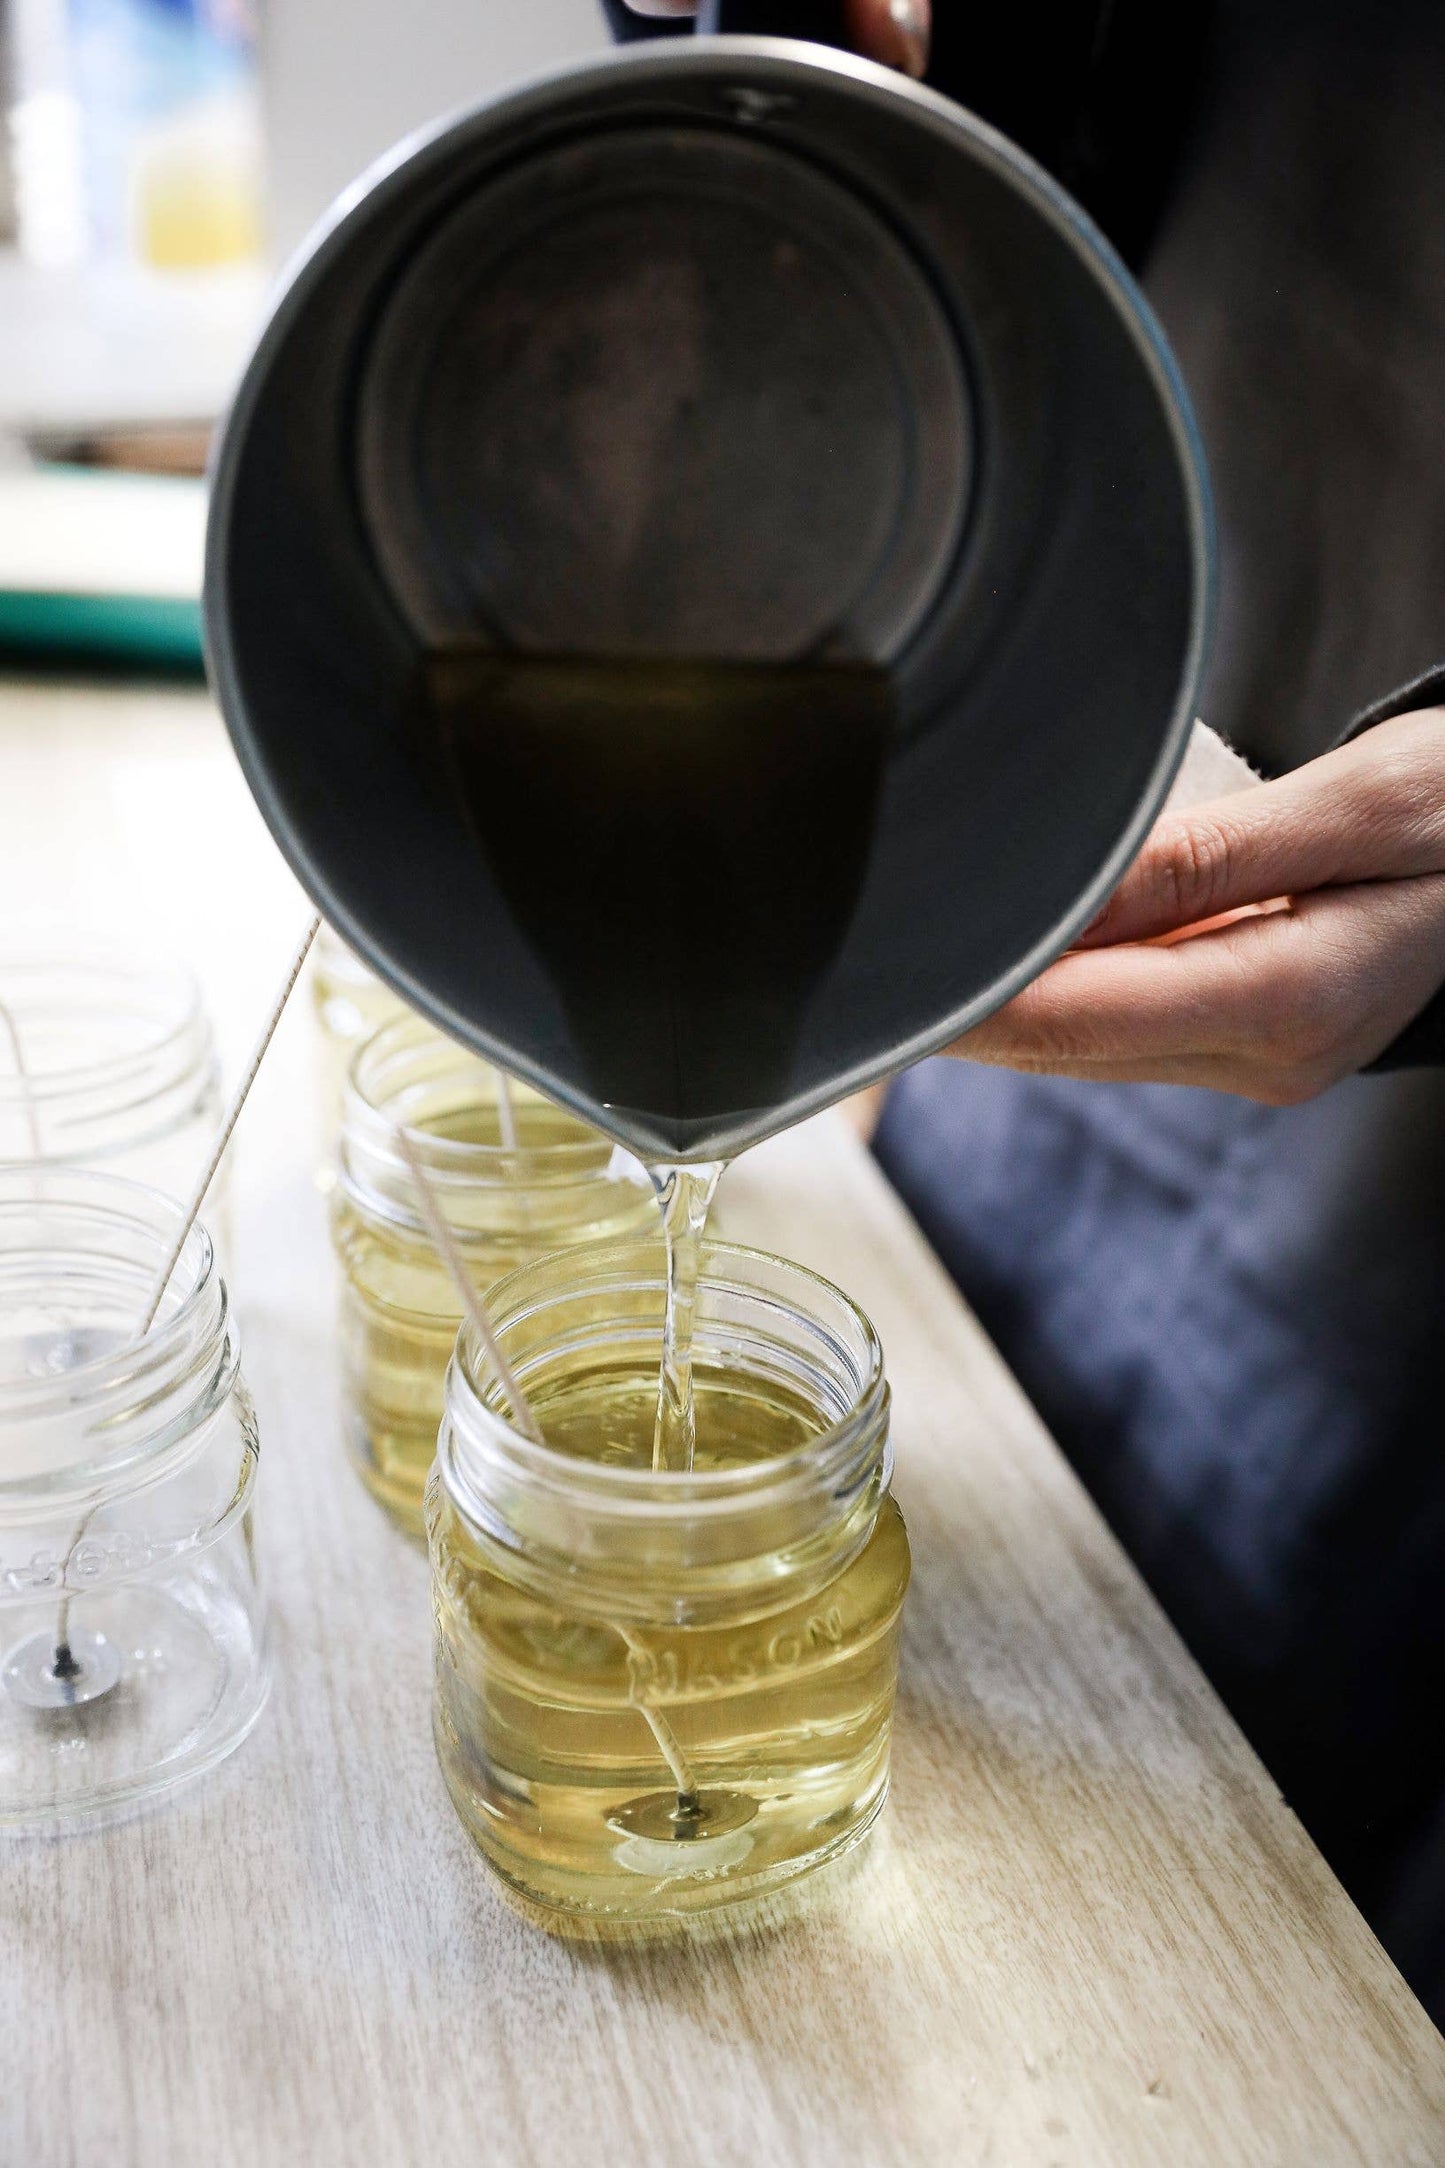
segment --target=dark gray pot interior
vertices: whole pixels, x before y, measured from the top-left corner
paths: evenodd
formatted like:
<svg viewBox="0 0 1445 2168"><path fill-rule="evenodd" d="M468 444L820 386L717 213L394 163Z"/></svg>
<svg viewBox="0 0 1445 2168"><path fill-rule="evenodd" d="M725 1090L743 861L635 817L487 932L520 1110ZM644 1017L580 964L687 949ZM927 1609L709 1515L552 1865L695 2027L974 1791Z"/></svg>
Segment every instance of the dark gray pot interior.
<svg viewBox="0 0 1445 2168"><path fill-rule="evenodd" d="M645 1151L701 1157L736 1148L949 1039L1028 982L1096 910L1147 830L1181 753L1203 655L1210 575L1208 514L1198 449L1165 348L1132 284L1069 200L991 131L929 93L821 50L722 40L629 50L478 109L397 156L319 241L284 296L240 390L217 460L205 600L213 675L241 760L277 840L325 915L416 1007ZM667 1103L604 1107L553 974L522 933L475 841L432 789L416 747L417 686L428 649L461 642L511 653L877 663L888 670L898 714L856 908L808 1002L767 1105L738 1106L694 1081Z"/></svg>

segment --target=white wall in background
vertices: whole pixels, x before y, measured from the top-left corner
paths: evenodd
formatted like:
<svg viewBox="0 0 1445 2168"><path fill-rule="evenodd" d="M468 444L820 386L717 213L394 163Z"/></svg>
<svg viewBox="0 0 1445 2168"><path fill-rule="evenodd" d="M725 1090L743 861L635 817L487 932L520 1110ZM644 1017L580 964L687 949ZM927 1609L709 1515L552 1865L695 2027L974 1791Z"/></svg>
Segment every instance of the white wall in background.
<svg viewBox="0 0 1445 2168"><path fill-rule="evenodd" d="M287 254L348 180L408 130L549 65L602 48L608 42L598 0L264 0L262 40L272 248Z"/></svg>

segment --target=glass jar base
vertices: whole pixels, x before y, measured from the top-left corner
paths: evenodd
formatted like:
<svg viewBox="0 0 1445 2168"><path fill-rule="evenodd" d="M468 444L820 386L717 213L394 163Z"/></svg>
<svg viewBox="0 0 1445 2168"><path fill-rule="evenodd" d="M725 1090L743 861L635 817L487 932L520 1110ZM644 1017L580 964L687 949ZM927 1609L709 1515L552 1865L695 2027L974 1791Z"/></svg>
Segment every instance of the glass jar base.
<svg viewBox="0 0 1445 2168"><path fill-rule="evenodd" d="M0 1827L11 1831L64 1829L102 1818L208 1769L238 1746L264 1707L267 1684L264 1656L255 1643L251 1618L221 1575L197 1574L161 1587L138 1582L78 1600L69 1644L91 1693L47 1700L46 1674L55 1668L54 1625L32 1630L0 1658ZM114 1677L104 1688L97 1682L113 1664Z"/></svg>
<svg viewBox="0 0 1445 2168"><path fill-rule="evenodd" d="M650 1893L627 1902L600 1897L568 1899L540 1895L527 1876L502 1863L471 1827L467 1829L502 1899L528 1925L559 1938L608 1942L654 1941L684 1934L691 1936L712 1925L725 1931L729 1923L745 1920L772 1897L826 1869L831 1872L856 1856L876 1825L885 1800L882 1791L858 1822L808 1853L747 1874L719 1867L717 1877L691 1881L671 1880L660 1893L654 1882Z"/></svg>
<svg viewBox="0 0 1445 2168"><path fill-rule="evenodd" d="M99 1631L68 1632L64 1643L58 1642L56 1631L40 1631L9 1651L0 1667L0 1684L12 1700L34 1710L65 1709L87 1704L110 1692L121 1678L122 1662L115 1644Z"/></svg>
<svg viewBox="0 0 1445 2168"><path fill-rule="evenodd" d="M489 1821L478 1819L476 1798L442 1755L443 1777L464 1826L510 1903L537 1926L554 1933L651 1934L770 1894L852 1851L870 1832L886 1801L886 1772L846 1812L814 1824L814 1841L780 1853L767 1821L775 1803L738 1790L705 1787L698 1796L706 1817L705 1834L693 1840L657 1833L677 1826L677 1792L660 1790L604 1812L608 1857L585 1869L531 1857L503 1839Z"/></svg>

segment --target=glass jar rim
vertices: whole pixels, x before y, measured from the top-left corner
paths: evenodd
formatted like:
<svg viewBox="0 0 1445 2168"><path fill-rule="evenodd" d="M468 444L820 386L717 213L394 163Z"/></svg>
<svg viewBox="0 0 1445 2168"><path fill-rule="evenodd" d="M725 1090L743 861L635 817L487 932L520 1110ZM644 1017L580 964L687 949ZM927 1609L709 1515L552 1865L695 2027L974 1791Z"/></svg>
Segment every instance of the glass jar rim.
<svg viewBox="0 0 1445 2168"><path fill-rule="evenodd" d="M0 1103L49 1102L103 1088L111 1097L169 1055L180 1059L189 1041L194 1043L187 1067L210 1058L214 1047L197 976L188 965L174 958L149 954L138 958L132 947L98 934L56 934L31 941L0 941L0 1001L15 980L50 975L92 981L96 990L115 991L118 982L151 994L159 1005L167 1002L174 1012L158 1022L154 1035L131 1051L57 1068L0 1071Z"/></svg>
<svg viewBox="0 0 1445 2168"><path fill-rule="evenodd" d="M516 1145L451 1138L421 1123L464 1112L472 1096L483 1105L496 1075L490 1064L418 1016L404 1015L379 1026L357 1048L349 1064L337 1158L337 1197L373 1226L432 1244L431 1231L416 1191L415 1176L399 1140L404 1136L430 1185L435 1202L463 1251L485 1252L500 1241L534 1252L563 1239L563 1222L592 1223L605 1240L631 1230L640 1216L653 1223L657 1207L652 1182L634 1158L566 1113L561 1138L531 1138L532 1121L524 1111ZM543 1096L522 1085L519 1112Z"/></svg>
<svg viewBox="0 0 1445 2168"><path fill-rule="evenodd" d="M699 1322L706 1291L724 1292L780 1310L789 1290L795 1313L846 1361L840 1341L816 1312L831 1310L854 1331L856 1355L847 1411L785 1455L734 1466L687 1471L663 1471L585 1461L528 1437L503 1411L506 1394L472 1323L463 1320L447 1373L442 1443L461 1444L462 1452L438 1452L442 1480L465 1512L480 1498L467 1463L496 1452L522 1480L581 1499L603 1512L665 1518L731 1513L792 1489L846 1484L861 1455L871 1450L890 1406L882 1345L870 1320L852 1298L811 1268L751 1247L709 1240L703 1245L699 1287ZM660 1238L655 1243L611 1242L583 1252L550 1253L497 1280L486 1298L489 1318L505 1353L507 1337L545 1307L611 1286L618 1294L665 1291L665 1255ZM549 1297L536 1284L565 1269L568 1284ZM891 1446L885 1434L882 1445L885 1472L891 1468ZM536 1364L518 1369L522 1385ZM456 1439L458 1421L467 1435Z"/></svg>
<svg viewBox="0 0 1445 2168"><path fill-rule="evenodd" d="M405 1014L387 1020L361 1042L349 1061L346 1078L344 1123L347 1128L363 1130L372 1146L393 1146L399 1128L413 1144L424 1149L428 1168L460 1175L485 1171L499 1177L519 1163L538 1169L541 1178L561 1179L574 1169L579 1176L596 1170L599 1153L609 1142L593 1132L565 1141L512 1146L447 1138L430 1129L398 1121L382 1102L378 1079L371 1074L379 1065L442 1050L454 1055L458 1064L470 1064L485 1072L494 1066L417 1015Z"/></svg>
<svg viewBox="0 0 1445 2168"><path fill-rule="evenodd" d="M166 1286L173 1299L149 1331L102 1355L44 1377L0 1379L0 1431L87 1408L120 1431L126 1416L143 1416L148 1407L195 1386L186 1403L190 1425L198 1419L196 1402L224 1397L232 1384L238 1356L230 1323L229 1297L216 1269L214 1246L199 1220L192 1225ZM50 1222L58 1230L53 1254L64 1257L66 1228L74 1242L86 1228L137 1234L156 1251L152 1274L168 1252L185 1208L155 1189L105 1171L41 1165L0 1170L0 1305L4 1302L3 1268L6 1226L24 1214ZM115 1450L15 1478L0 1473L0 1498L103 1484L114 1470L133 1467L137 1451L118 1435ZM143 1456L148 1459L169 1442L166 1423L159 1420ZM118 1274L127 1268L114 1251L109 1257Z"/></svg>

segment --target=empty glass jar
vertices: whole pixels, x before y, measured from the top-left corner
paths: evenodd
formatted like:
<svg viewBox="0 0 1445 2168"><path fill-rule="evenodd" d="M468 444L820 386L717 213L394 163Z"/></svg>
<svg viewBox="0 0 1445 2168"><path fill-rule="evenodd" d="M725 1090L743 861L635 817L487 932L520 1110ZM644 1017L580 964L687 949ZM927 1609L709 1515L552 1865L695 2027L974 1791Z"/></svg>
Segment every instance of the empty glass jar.
<svg viewBox="0 0 1445 2168"><path fill-rule="evenodd" d="M863 1314L828 1282L778 1258L712 1243L704 1248L694 1332L697 1449L691 1473L655 1472L652 1463L664 1300L662 1249L653 1243L543 1259L492 1290L498 1337L548 1441L541 1447L520 1432L469 1326L458 1337L427 1506L435 1625L435 1741L456 1811L503 1882L554 1920L651 1920L725 1904L775 1886L853 1845L884 1802L909 1551L902 1518L890 1493L889 1399L879 1342Z"/></svg>
<svg viewBox="0 0 1445 2168"><path fill-rule="evenodd" d="M264 1614L250 1527L259 1447L254 1413L240 1376L237 1332L204 1228L191 1230L151 1332L135 1338L152 1286L180 1223L179 1207L154 1192L98 1172L41 1169L0 1173L0 1825L55 1827L105 1814L208 1768L237 1745L260 1714L267 1687Z"/></svg>
<svg viewBox="0 0 1445 2168"><path fill-rule="evenodd" d="M0 950L0 1167L42 1164L99 1166L181 1198L189 1194L221 1114L220 1075L214 1037L194 979L185 969L135 958L131 951L91 939Z"/></svg>
<svg viewBox="0 0 1445 2168"><path fill-rule="evenodd" d="M433 1244L395 1132L404 1125L436 1200L479 1290L538 1253L653 1229L659 1214L644 1170L577 1119L521 1085L510 1084L506 1101L495 1069L409 1014L384 1027L355 1057L347 1087L332 1216L333 1241L342 1270L341 1342L350 1450L369 1488L406 1528L419 1531L423 1493L442 1413L444 1376L462 1311L453 1283Z"/></svg>

